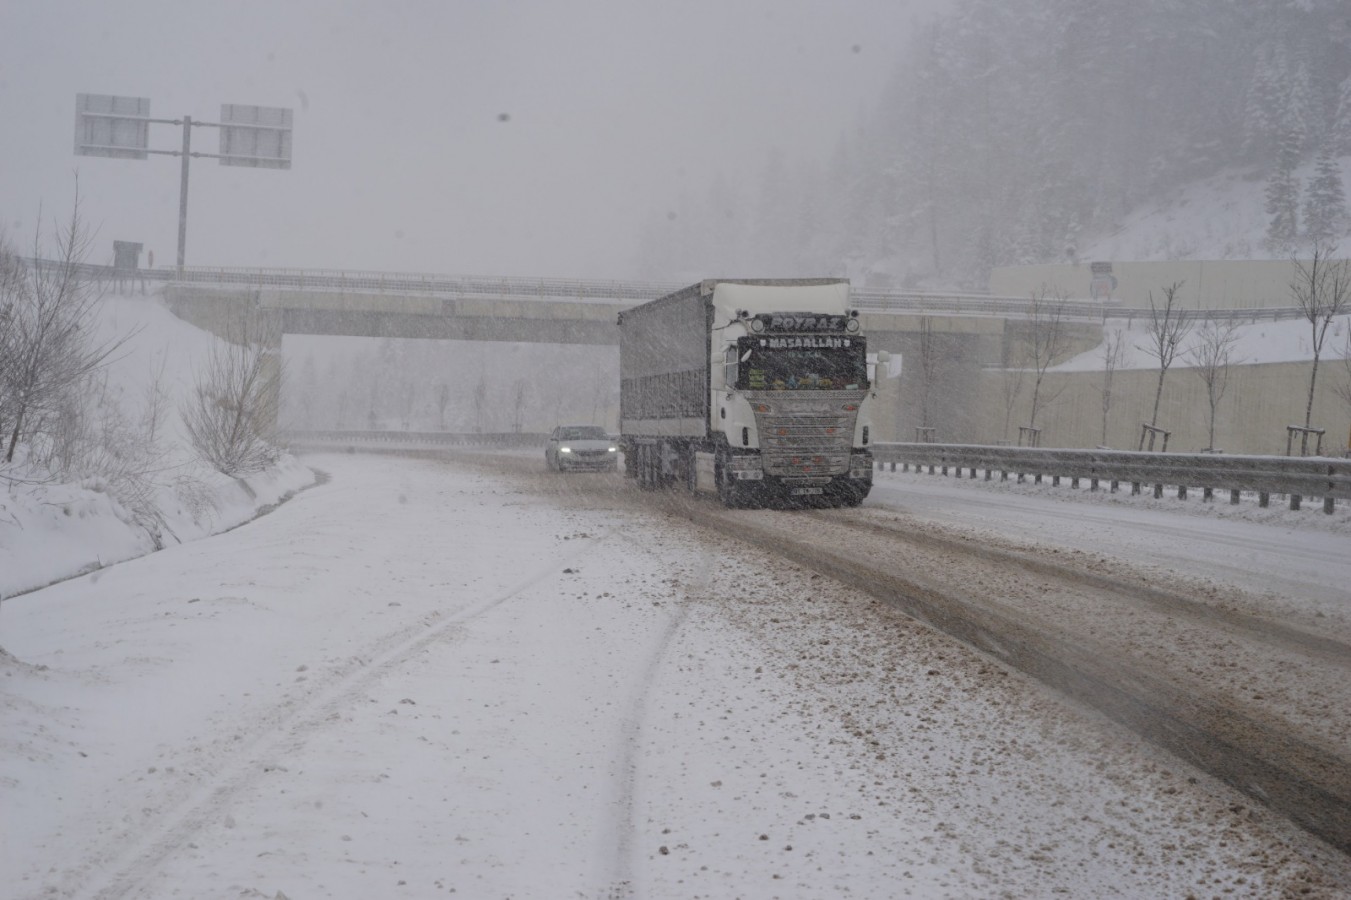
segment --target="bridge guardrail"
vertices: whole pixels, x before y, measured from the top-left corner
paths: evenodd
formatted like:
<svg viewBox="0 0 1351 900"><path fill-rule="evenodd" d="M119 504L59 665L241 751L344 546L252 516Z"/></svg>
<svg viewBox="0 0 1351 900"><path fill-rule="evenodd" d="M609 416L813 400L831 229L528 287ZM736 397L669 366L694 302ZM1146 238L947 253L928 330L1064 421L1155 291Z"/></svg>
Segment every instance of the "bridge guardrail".
<svg viewBox="0 0 1351 900"><path fill-rule="evenodd" d="M908 443L879 443L871 446L877 465L940 469L944 475L953 468L958 476L969 469L972 478L981 469L989 481L997 471L1003 481L1012 473L1021 481L1024 477L1070 479L1076 486L1079 479L1089 479L1094 490L1104 481L1115 491L1120 484L1130 484L1132 493L1140 493L1142 485L1152 485L1155 498L1162 496L1164 487L1176 487L1179 498L1186 498L1188 489L1199 488L1208 499L1214 491L1229 491L1231 504L1238 504L1242 492L1257 493L1260 506L1268 506L1271 494L1289 495L1291 509L1299 509L1303 498L1322 498L1324 513L1333 513L1336 500L1351 500L1351 460L1326 457L1293 457L1034 448L952 444Z"/></svg>
<svg viewBox="0 0 1351 900"><path fill-rule="evenodd" d="M337 290L436 294L459 298L526 298L631 304L652 300L685 286L681 283L504 276L492 277L349 270L228 267L185 267L181 272L171 267L122 271L108 265L80 264L75 267L80 276L105 282L119 279L194 284L240 285L307 290ZM856 288L850 291L855 307L871 313L940 313L1010 317L1031 315L1031 298L1002 296L973 292L928 293ZM1152 314L1148 308L1121 307L1105 301L1067 300L1062 308L1066 317L1079 320L1146 319ZM1271 306L1258 308L1180 311L1183 319L1272 320L1301 317L1304 313L1297 306ZM25 261L42 269L63 265L52 260L29 259Z"/></svg>

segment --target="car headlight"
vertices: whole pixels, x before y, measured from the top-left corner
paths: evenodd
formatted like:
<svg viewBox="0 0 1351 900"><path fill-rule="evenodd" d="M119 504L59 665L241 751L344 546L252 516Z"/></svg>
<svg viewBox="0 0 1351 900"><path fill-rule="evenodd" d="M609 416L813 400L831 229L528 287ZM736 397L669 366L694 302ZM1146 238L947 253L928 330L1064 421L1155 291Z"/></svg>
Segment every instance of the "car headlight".
<svg viewBox="0 0 1351 900"><path fill-rule="evenodd" d="M559 448L559 453L571 453L571 448L565 446Z"/></svg>
<svg viewBox="0 0 1351 900"><path fill-rule="evenodd" d="M618 448L615 446L612 446L608 447L608 452L617 452Z"/></svg>

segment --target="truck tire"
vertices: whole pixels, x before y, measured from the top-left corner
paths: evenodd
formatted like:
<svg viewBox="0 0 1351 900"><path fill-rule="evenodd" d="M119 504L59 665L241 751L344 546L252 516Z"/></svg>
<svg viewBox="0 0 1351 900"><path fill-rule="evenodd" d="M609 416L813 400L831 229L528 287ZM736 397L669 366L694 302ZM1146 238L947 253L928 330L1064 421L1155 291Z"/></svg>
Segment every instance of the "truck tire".
<svg viewBox="0 0 1351 900"><path fill-rule="evenodd" d="M745 491L731 478L723 454L718 454L715 464L715 480L719 498L725 507L732 509L742 508L746 504Z"/></svg>
<svg viewBox="0 0 1351 900"><path fill-rule="evenodd" d="M655 446L650 444L638 445L637 451L638 455L638 480L640 488L644 490L653 490L658 486L657 479Z"/></svg>

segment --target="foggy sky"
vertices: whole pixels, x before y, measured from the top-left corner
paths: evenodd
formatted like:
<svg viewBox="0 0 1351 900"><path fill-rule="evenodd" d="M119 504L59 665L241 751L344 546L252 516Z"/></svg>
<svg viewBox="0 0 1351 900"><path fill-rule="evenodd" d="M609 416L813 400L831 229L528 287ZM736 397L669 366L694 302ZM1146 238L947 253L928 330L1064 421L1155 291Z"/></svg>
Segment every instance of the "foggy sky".
<svg viewBox="0 0 1351 900"><path fill-rule="evenodd" d="M918 13L935 0L682 0L675 2L524 0L517 2L198 2L6 0L0 11L0 222L22 249L31 245L39 205L45 217L69 213L77 169L84 217L98 231L92 262L110 261L112 240L142 241L160 266L175 262L180 161L155 154L143 162L74 156L74 96L80 92L149 97L152 117L218 120L220 103L292 107L294 111L293 169L284 172L225 167L210 159L193 159L189 199L187 265L287 266L477 274L619 277L630 275L637 231L654 215L677 206L681 191L704 197L715 175L753 180L773 147L792 160L822 157L878 100ZM151 125L151 148L176 149L181 128ZM216 129L193 130L193 150L216 152Z"/></svg>

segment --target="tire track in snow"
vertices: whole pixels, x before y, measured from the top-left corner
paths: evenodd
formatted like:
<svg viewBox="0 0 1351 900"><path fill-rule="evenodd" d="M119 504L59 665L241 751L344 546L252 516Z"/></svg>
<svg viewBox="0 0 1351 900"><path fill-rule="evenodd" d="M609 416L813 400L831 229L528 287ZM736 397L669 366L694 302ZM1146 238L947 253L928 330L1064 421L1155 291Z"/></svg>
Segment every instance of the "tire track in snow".
<svg viewBox="0 0 1351 900"><path fill-rule="evenodd" d="M628 699L620 726L620 749L617 769L619 780L618 812L614 820L617 830L611 864L615 875L597 900L635 900L640 896L633 875L633 859L636 852L635 837L639 829L635 816L635 792L642 764L641 743L651 692L670 649L688 617L693 601L712 589L712 553L701 544L698 550L695 580L680 583L681 597L674 612L667 620L650 650ZM651 548L643 548L648 554L652 554Z"/></svg>
<svg viewBox="0 0 1351 900"><path fill-rule="evenodd" d="M586 540L579 550L574 540L567 553L550 557L520 581L482 601L453 612L436 612L420 617L416 622L387 634L324 675L323 680L310 680L304 695L288 697L249 722L246 735L208 777L206 786L185 787L163 804L172 807L148 823L137 823L123 829L106 845L90 854L62 879L65 883L43 889L45 895L111 900L134 895L168 858L185 846L194 835L213 821L222 807L264 777L266 764L273 758L300 750L309 737L359 693L434 643L459 636L464 626L540 583L558 577L561 568L586 558L615 534L613 530Z"/></svg>

